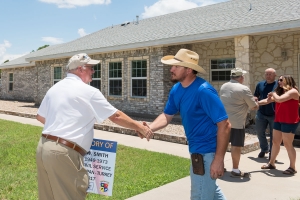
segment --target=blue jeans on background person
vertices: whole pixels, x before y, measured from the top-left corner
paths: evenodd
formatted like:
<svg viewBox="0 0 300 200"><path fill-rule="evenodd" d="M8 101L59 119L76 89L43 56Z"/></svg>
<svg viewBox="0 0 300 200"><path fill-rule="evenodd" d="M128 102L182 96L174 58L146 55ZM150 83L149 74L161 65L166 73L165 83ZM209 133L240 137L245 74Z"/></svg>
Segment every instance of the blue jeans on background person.
<svg viewBox="0 0 300 200"><path fill-rule="evenodd" d="M255 126L257 133L261 150L261 152L266 152L266 153L270 151L271 152L272 147L273 129L274 120L275 116L268 116L264 115L259 111L257 111L255 119ZM269 124L270 140L270 149L269 147L265 131L267 128Z"/></svg>
<svg viewBox="0 0 300 200"><path fill-rule="evenodd" d="M211 178L210 173L210 167L215 155L215 153L206 153L208 154L203 154L202 153L204 162L205 174L203 175L197 175L193 173L192 163L190 169L191 187L191 200L226 200L226 198L218 185L217 186L216 180Z"/></svg>

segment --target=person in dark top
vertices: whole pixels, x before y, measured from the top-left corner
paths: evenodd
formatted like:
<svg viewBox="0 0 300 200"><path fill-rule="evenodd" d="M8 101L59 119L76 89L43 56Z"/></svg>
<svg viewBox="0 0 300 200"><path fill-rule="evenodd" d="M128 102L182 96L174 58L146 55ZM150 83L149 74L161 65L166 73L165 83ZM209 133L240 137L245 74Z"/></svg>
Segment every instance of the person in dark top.
<svg viewBox="0 0 300 200"><path fill-rule="evenodd" d="M272 145L273 131L273 127L275 112L275 106L274 102L269 104L265 105L259 107L259 109L256 114L255 121L255 126L260 145L261 151L258 156L259 158L263 158L264 157L266 153L270 152L269 158L270 160L271 154ZM272 68L269 68L265 70L265 80L258 83L255 90L254 95L255 99L258 101L267 98L268 93L274 91L277 86L277 82L275 80L276 75L276 71ZM270 149L269 147L265 131L267 128L269 124L270 142Z"/></svg>

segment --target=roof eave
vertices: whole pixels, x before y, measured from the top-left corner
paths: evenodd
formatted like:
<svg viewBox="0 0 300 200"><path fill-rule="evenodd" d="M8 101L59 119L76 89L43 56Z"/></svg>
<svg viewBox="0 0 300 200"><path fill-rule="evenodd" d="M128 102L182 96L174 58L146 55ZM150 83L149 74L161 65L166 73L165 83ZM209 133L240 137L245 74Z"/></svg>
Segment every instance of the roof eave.
<svg viewBox="0 0 300 200"><path fill-rule="evenodd" d="M177 44L184 43L189 43L197 41L203 41L221 39L230 38L235 37L241 35L254 35L265 34L275 32L295 30L300 30L300 20L296 20L287 22L280 22L271 24L267 24L255 26L245 27L235 29L225 30L218 31L192 35L169 38L166 38L158 40L142 42L122 45L116 46L112 46L86 50L84 52L88 54L104 53L124 50L133 49L143 48L152 46L152 47ZM46 55L48 56L31 57L24 59L27 61L50 60L60 58L70 57L77 53L82 53L84 51L75 51L60 54Z"/></svg>
<svg viewBox="0 0 300 200"><path fill-rule="evenodd" d="M27 67L31 67L35 66L35 62L34 61L30 63L15 64L10 65L6 65L2 66L0 64L0 69L5 69L14 68Z"/></svg>

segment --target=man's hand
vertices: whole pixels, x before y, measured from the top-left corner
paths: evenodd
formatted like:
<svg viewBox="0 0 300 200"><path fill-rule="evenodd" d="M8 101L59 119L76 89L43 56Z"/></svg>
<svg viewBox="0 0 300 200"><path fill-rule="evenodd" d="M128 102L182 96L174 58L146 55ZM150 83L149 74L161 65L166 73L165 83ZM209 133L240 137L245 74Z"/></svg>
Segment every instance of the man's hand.
<svg viewBox="0 0 300 200"><path fill-rule="evenodd" d="M211 178L215 179L220 178L224 175L224 161L222 160L223 161L219 161L215 159L214 159L212 163L210 168L210 172Z"/></svg>
<svg viewBox="0 0 300 200"><path fill-rule="evenodd" d="M273 97L274 92L269 92L267 96L269 98Z"/></svg>
<svg viewBox="0 0 300 200"><path fill-rule="evenodd" d="M149 126L146 122L143 121L143 125L141 129L142 130L137 131L139 130L136 130L137 133L140 138L143 139L145 136L146 138L149 142L150 138L154 137L153 136L153 133Z"/></svg>

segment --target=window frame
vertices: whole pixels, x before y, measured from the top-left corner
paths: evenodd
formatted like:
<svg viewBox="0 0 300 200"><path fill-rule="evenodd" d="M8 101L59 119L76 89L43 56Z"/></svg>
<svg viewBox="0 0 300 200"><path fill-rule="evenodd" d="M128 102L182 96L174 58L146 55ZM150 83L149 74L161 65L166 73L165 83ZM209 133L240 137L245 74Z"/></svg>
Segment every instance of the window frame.
<svg viewBox="0 0 300 200"><path fill-rule="evenodd" d="M131 69L130 78L131 82L130 80L131 88L130 86L131 91L130 96L132 98L147 98L148 95L149 97L148 90L147 80L148 78L148 63L146 59L139 59L135 60L132 60L131 63ZM146 80L146 95L144 96L133 96L133 80ZM141 62L146 61L146 76L136 77L132 77L133 63L133 62L137 62L135 61L139 61Z"/></svg>
<svg viewBox="0 0 300 200"><path fill-rule="evenodd" d="M108 62L108 96L117 97L122 97L123 95L123 62L121 61L110 61L112 62ZM120 80L121 82L121 93L120 95L116 95L110 94L110 81L112 80ZM111 64L118 64L116 63L120 63L121 67L121 77L110 77L110 70Z"/></svg>
<svg viewBox="0 0 300 200"><path fill-rule="evenodd" d="M13 91L14 89L14 73L13 72L9 72L8 75L8 91ZM10 80L10 76L12 73L12 80ZM12 89L10 89L10 84L12 87Z"/></svg>
<svg viewBox="0 0 300 200"><path fill-rule="evenodd" d="M89 85L95 88L100 90L101 92L102 88L102 70L103 72L102 64L100 61L98 64L93 66L94 70L95 70L93 75L92 77L92 81L100 81L100 85L99 88L95 87L92 85L91 84L92 82L89 83ZM94 78L94 74L96 74L96 71L100 71L100 78L96 77L98 78ZM100 66L100 70L96 70L94 69L98 66Z"/></svg>
<svg viewBox="0 0 300 200"><path fill-rule="evenodd" d="M236 58L234 57L226 57L224 58L211 58L210 61L210 81L213 82L226 82L230 80L230 76L226 79L227 76L225 74L225 78L224 80L220 80L220 75L218 75L218 80L213 80L213 72L224 72L222 71L228 72L228 70L230 74L231 69L235 68L235 66ZM226 60L230 60L231 58L232 62L230 63L226 63L225 61L225 64L230 64L234 67L230 68L212 69L212 61Z"/></svg>
<svg viewBox="0 0 300 200"><path fill-rule="evenodd" d="M53 66L52 77L52 85L54 85L59 82L59 81L63 79L63 67L59 65L55 65L57 66ZM55 76L55 68L60 68L61 69L60 72L61 78L60 79L56 79Z"/></svg>

